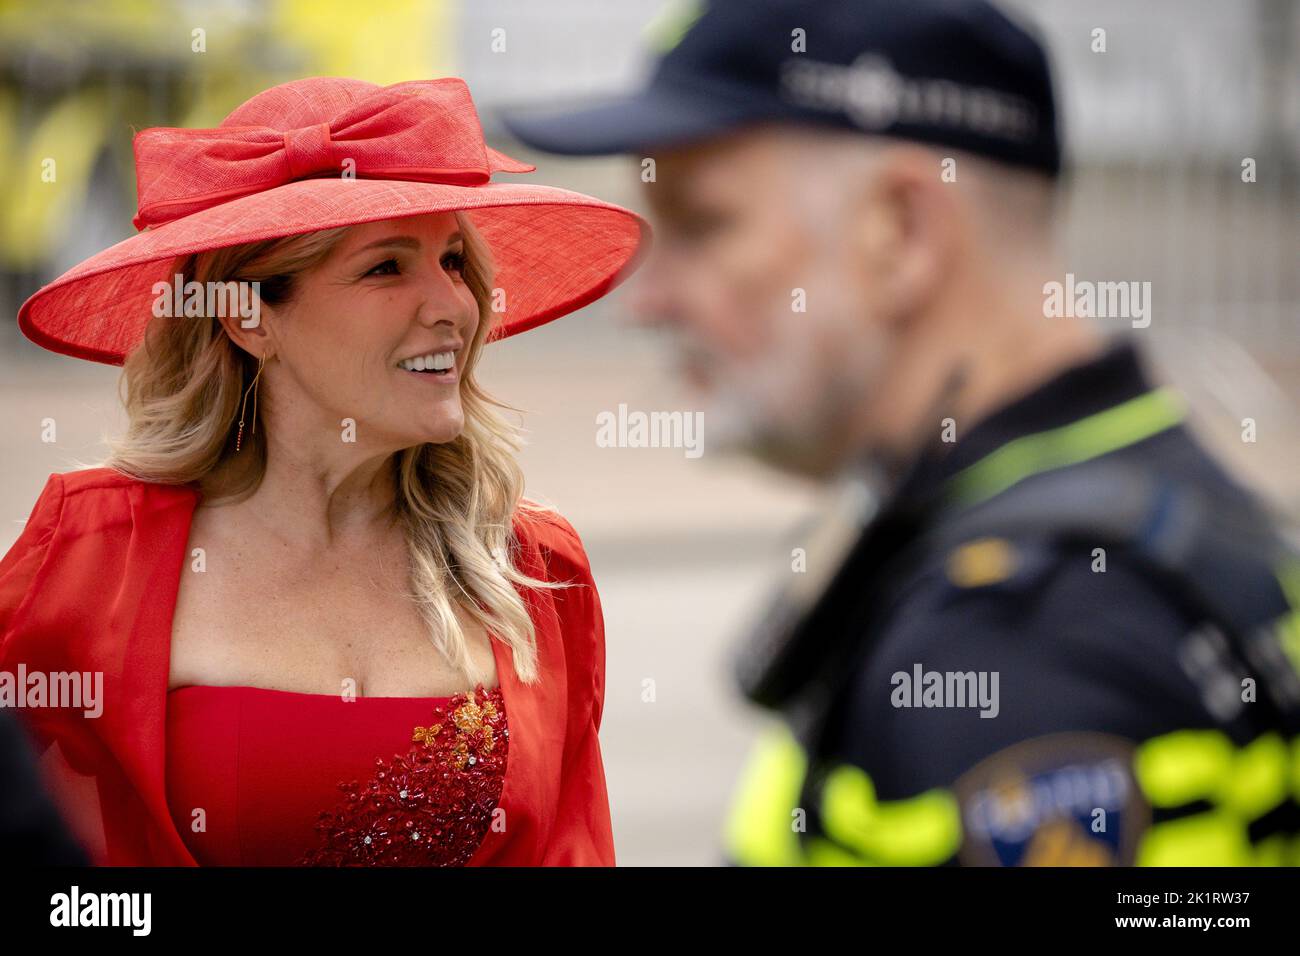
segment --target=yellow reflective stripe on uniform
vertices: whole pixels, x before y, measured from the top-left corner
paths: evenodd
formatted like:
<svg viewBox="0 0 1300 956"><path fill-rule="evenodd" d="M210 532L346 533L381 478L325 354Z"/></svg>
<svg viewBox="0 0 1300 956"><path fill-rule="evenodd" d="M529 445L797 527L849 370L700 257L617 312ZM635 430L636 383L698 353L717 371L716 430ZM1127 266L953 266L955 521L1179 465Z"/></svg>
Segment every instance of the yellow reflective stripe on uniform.
<svg viewBox="0 0 1300 956"><path fill-rule="evenodd" d="M725 847L735 863L748 866L790 866L804 863L794 824L793 812L797 806L807 768L807 760L803 750L784 723L775 723L760 734L742 775L727 823Z"/></svg>
<svg viewBox="0 0 1300 956"><path fill-rule="evenodd" d="M1296 610L1300 612L1300 563L1293 559L1289 559L1284 561L1277 571L1278 578L1289 604Z"/></svg>
<svg viewBox="0 0 1300 956"><path fill-rule="evenodd" d="M1266 838L1255 844L1253 864L1257 866L1292 866L1291 853L1292 838L1289 834L1279 833Z"/></svg>
<svg viewBox="0 0 1300 956"><path fill-rule="evenodd" d="M808 765L805 753L784 724L775 724L761 734L741 778L727 824L725 844L731 859L744 866L931 865L944 862L956 852L961 842L960 814L954 796L938 789L906 800L878 802L869 776L858 767L843 763L826 774L818 810L827 839L813 836L801 846L794 818Z"/></svg>
<svg viewBox="0 0 1300 956"><path fill-rule="evenodd" d="M868 775L856 766L844 764L833 769L825 778L819 808L822 827L831 839L862 855L872 864L898 866L923 866L943 863L958 850L962 837L960 811L955 797L947 791L935 789L904 800L880 802L876 798L874 787Z"/></svg>
<svg viewBox="0 0 1300 956"><path fill-rule="evenodd" d="M775 723L761 734L745 770L727 823L726 846L733 861L746 866L920 866L946 863L959 849L963 839L959 804L952 793L938 788L901 801L879 801L870 775L853 764L839 764L826 773L817 806L824 835L814 834L801 844L795 816L808 767L807 756L784 723ZM1290 798L1300 801L1300 736L1288 742L1276 733L1264 734L1240 749L1218 730L1179 730L1147 741L1136 749L1133 772L1149 803L1161 810L1203 801L1215 804L1212 810L1152 825L1142 836L1135 863L1144 866L1182 866L1300 865L1300 836L1279 833L1252 844L1247 826Z"/></svg>
<svg viewBox="0 0 1300 956"><path fill-rule="evenodd" d="M817 867L857 867L872 866L876 864L836 843L822 837L811 835L805 845L805 856L807 865Z"/></svg>
<svg viewBox="0 0 1300 956"><path fill-rule="evenodd" d="M1294 670L1300 673L1300 611L1293 611L1281 617L1277 622L1278 634L1278 640L1281 647Z"/></svg>
<svg viewBox="0 0 1300 956"><path fill-rule="evenodd" d="M1300 804L1300 735L1292 739L1290 761L1290 787L1293 800Z"/></svg>
<svg viewBox="0 0 1300 956"><path fill-rule="evenodd" d="M1212 797L1233 763L1234 749L1230 740L1221 732L1212 730L1187 730L1170 733L1147 741L1138 747L1134 760L1134 772L1143 791L1154 807L1172 807Z"/></svg>
<svg viewBox="0 0 1300 956"><path fill-rule="evenodd" d="M1143 835L1135 862L1140 866L1248 866L1254 863L1254 854L1244 822L1228 810L1216 810L1154 825Z"/></svg>
<svg viewBox="0 0 1300 956"><path fill-rule="evenodd" d="M1294 865L1299 846L1292 835L1278 834L1252 845L1247 826L1300 792L1300 737L1289 744L1277 733L1264 734L1238 750L1223 732L1212 730L1185 730L1154 738L1140 745L1134 759L1135 776L1153 807L1172 808L1203 800L1215 804L1215 809L1151 826L1142 837L1136 862L1144 866L1213 866Z"/></svg>
<svg viewBox="0 0 1300 956"><path fill-rule="evenodd" d="M1238 751L1231 770L1218 789L1218 802L1248 822L1265 815L1289 797L1288 748L1280 734L1270 733L1259 737Z"/></svg>
<svg viewBox="0 0 1300 956"><path fill-rule="evenodd" d="M987 499L1035 473L1079 463L1135 443L1181 423L1184 414L1181 400L1170 389L1160 388L1064 426L1015 439L955 475L948 483L947 494L951 499L971 503Z"/></svg>
<svg viewBox="0 0 1300 956"><path fill-rule="evenodd" d="M643 30L643 37L659 56L663 56L677 46L695 23L705 13L703 0L676 0L665 5L650 23Z"/></svg>
<svg viewBox="0 0 1300 956"><path fill-rule="evenodd" d="M1300 674L1300 563L1293 559L1287 559L1277 568L1275 573L1285 597L1292 610L1277 621L1278 641L1294 670Z"/></svg>
<svg viewBox="0 0 1300 956"><path fill-rule="evenodd" d="M1160 808L1176 807L1200 800L1214 802L1248 822L1262 816L1287 799L1293 785L1287 768L1291 760L1285 741L1276 733L1262 735L1241 749L1236 748L1226 735L1217 730L1184 730L1153 738L1138 747L1134 763L1135 774L1144 793L1153 806Z"/></svg>

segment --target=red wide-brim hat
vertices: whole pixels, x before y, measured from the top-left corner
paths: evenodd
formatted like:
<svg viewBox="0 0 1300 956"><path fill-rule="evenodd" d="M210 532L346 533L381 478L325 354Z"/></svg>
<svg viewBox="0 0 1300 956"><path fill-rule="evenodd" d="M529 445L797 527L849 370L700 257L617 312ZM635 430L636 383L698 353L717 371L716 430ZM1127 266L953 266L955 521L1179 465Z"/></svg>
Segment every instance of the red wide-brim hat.
<svg viewBox="0 0 1300 956"><path fill-rule="evenodd" d="M134 136L138 197L137 234L80 263L30 297L18 312L19 327L33 341L51 351L118 366L143 337L156 298L155 283L171 282L175 258L196 252L365 222L463 210L488 242L496 268L493 284L504 292L504 307L490 336L494 340L528 330L589 304L617 285L632 270L649 238L649 226L634 212L583 194L541 185L489 182L493 172L523 173L536 170L487 146L466 84L457 78L405 82L383 87L355 79L316 77L275 86L247 100L214 129L150 128Z"/></svg>

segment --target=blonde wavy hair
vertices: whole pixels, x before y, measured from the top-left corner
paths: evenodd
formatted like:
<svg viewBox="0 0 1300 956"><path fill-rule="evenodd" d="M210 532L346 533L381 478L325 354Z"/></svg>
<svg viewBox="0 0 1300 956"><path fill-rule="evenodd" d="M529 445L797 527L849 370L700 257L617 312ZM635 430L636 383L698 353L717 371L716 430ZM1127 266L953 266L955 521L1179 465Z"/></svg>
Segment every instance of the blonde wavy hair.
<svg viewBox="0 0 1300 956"><path fill-rule="evenodd" d="M538 513L554 510L522 498L523 475L515 457L521 445L520 431L496 410L520 411L491 397L477 383L473 374L494 318L490 306L493 269L487 245L464 214L456 213L466 252L463 276L478 303L480 322L468 347L460 390L466 425L452 442L423 444L397 452L392 459L397 494L395 507L407 542L410 561L410 594L426 623L432 643L473 684L488 679L472 660L457 608L511 648L516 674L524 684L538 680L535 628L519 588L564 588L572 584L534 579L514 567L518 546L511 529L516 510ZM245 428L241 452L235 457L235 429L242 398L257 371L258 362L229 338L217 317L150 320L144 340L125 360L119 390L130 421L124 435L109 440L108 466L142 480L167 484L200 483L206 499L240 500L256 490L266 470L266 429ZM261 301L274 306L292 302L300 276L325 260L351 227L342 227L202 252L177 259L174 270L187 282L259 282Z"/></svg>

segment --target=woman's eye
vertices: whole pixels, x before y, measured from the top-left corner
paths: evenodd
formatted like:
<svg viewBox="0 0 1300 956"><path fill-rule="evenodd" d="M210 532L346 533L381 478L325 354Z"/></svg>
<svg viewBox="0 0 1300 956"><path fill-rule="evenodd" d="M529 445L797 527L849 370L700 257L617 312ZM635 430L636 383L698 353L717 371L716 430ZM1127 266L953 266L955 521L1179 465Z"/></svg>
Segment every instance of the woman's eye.
<svg viewBox="0 0 1300 956"><path fill-rule="evenodd" d="M388 259L378 264L366 273L367 276L374 275L393 275L399 273L397 259Z"/></svg>
<svg viewBox="0 0 1300 956"><path fill-rule="evenodd" d="M442 263L444 268L457 272L463 272L467 265L467 258L464 252L449 253L443 256Z"/></svg>

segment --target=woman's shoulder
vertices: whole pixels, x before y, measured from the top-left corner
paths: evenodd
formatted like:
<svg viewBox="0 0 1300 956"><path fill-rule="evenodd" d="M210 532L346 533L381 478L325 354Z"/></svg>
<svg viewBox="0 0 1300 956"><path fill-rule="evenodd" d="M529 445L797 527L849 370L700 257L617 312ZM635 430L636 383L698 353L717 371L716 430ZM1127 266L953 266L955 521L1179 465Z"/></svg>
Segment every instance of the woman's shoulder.
<svg viewBox="0 0 1300 956"><path fill-rule="evenodd" d="M111 467L99 466L52 474L47 478L46 489L52 489L65 498L86 494L105 492L112 493L123 489L142 488L164 494L187 494L192 493L187 485L170 485L147 481L127 474Z"/></svg>
<svg viewBox="0 0 1300 956"><path fill-rule="evenodd" d="M522 542L534 545L540 550L554 577L566 571L576 572L582 576L590 576L589 562L582 540L573 525L559 511L523 498L515 511L513 522L516 535Z"/></svg>
<svg viewBox="0 0 1300 956"><path fill-rule="evenodd" d="M64 582L91 578L126 567L133 545L142 535L141 522L170 520L168 508L155 506L159 503L150 495L178 493L176 485L164 490L109 468L100 467L51 474L16 537L0 557L0 634L5 633L41 578L53 576ZM86 561L87 550L74 546L76 541L94 536L96 561ZM143 494L134 489L149 488Z"/></svg>
<svg viewBox="0 0 1300 956"><path fill-rule="evenodd" d="M134 490L161 497L192 497L196 492L190 485L153 482L130 475L109 466L98 466L51 474L47 480L46 490L56 489L65 501L84 496L91 497L112 497Z"/></svg>
<svg viewBox="0 0 1300 956"><path fill-rule="evenodd" d="M167 485L143 480L109 467L92 467L50 474L27 520L28 529L52 530L55 525L65 523L81 526L86 523L75 519L93 516L95 525L110 525L118 518L129 520L141 513L139 505L146 501L150 504L174 500L181 501L196 494L191 487L183 485ZM148 513L157 513L151 506Z"/></svg>

